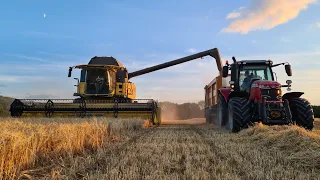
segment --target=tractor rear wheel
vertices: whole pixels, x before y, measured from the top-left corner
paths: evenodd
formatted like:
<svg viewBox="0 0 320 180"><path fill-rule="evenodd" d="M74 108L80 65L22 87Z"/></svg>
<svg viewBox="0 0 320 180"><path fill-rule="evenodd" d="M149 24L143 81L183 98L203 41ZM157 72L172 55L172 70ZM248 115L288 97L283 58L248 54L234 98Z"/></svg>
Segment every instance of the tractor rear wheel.
<svg viewBox="0 0 320 180"><path fill-rule="evenodd" d="M252 122L251 121L250 108L250 104L246 98L233 97L235 98L231 98L228 104L228 117L226 125L225 124L226 129L232 132L238 132L242 129L244 128L248 128L248 123Z"/></svg>
<svg viewBox="0 0 320 180"><path fill-rule="evenodd" d="M222 127L226 124L227 120L228 107L227 103L225 99L221 93L218 93L218 97L217 114L217 125L221 127Z"/></svg>
<svg viewBox="0 0 320 180"><path fill-rule="evenodd" d="M293 120L297 125L303 127L308 130L312 130L314 126L314 113L311 105L309 101L303 98L293 98L291 104L290 104Z"/></svg>

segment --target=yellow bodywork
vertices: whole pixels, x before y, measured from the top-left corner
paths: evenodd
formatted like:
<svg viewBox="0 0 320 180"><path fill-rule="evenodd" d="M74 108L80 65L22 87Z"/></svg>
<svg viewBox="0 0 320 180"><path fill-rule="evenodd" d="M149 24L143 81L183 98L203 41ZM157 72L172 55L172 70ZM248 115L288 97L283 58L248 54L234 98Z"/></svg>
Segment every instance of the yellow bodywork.
<svg viewBox="0 0 320 180"><path fill-rule="evenodd" d="M114 89L116 89L115 93L116 91L115 95L119 96L123 96L127 97L131 99L135 99L136 97L136 87L133 83L129 82L130 83L116 83L116 88Z"/></svg>
<svg viewBox="0 0 320 180"><path fill-rule="evenodd" d="M78 86L78 88L77 92L80 94L85 94L86 87L86 83L84 82L80 82Z"/></svg>
<svg viewBox="0 0 320 180"><path fill-rule="evenodd" d="M96 68L103 69L104 69L106 77L110 77L112 80L107 79L110 81L108 83L110 84L109 91L111 91L107 95L110 97L118 96L133 99L137 98L136 97L136 87L134 83L130 82L126 79L127 82L116 82L115 79L115 72L121 67L113 66L107 66L103 68L99 67ZM77 86L77 94L83 97L90 95L86 93L87 89L87 83L85 82L79 82ZM82 65L77 68L86 69L89 67L86 65Z"/></svg>

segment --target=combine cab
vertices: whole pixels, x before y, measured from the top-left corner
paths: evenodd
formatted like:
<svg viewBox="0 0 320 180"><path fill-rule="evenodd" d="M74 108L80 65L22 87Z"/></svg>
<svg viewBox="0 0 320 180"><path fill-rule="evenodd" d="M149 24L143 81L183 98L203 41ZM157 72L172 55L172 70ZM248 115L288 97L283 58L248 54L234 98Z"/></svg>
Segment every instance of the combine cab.
<svg viewBox="0 0 320 180"><path fill-rule="evenodd" d="M237 61L233 56L233 64L226 63L221 74L205 87L206 117L208 123L213 123L225 128L233 132L237 132L251 125L255 122L261 122L268 125L285 125L296 124L308 130L312 130L314 126L314 116L312 108L308 100L301 98L302 92L291 92L283 95L281 88L286 87L289 92L291 89L291 80L287 80L286 85L282 85L274 79L276 79L273 68L280 65L285 65L285 69L288 76L292 76L291 66L286 63L275 64L270 60L253 60ZM230 69L232 74L228 74Z"/></svg>
<svg viewBox="0 0 320 180"><path fill-rule="evenodd" d="M84 117L93 116L122 117L142 117L150 120L152 124L159 125L161 122L161 109L156 101L152 99L136 99L136 86L128 79L165 68L207 56L210 56L216 59L219 71L222 71L222 65L218 49L215 48L210 50L205 51L175 60L147 68L130 73L127 70L119 61L112 57L93 57L88 64L74 66L69 68L68 77L71 77L73 69L81 69L80 78L73 78L78 82L76 83L77 91L74 95L78 98L72 99L15 99L11 106L10 110L13 117L31 117L38 116L51 117L55 116L64 117Z"/></svg>

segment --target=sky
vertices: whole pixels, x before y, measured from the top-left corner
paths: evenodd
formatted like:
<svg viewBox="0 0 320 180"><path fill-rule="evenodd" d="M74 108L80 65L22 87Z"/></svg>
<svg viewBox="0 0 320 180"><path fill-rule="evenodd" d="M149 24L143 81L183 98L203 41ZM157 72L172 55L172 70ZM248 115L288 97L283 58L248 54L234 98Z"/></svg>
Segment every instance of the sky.
<svg viewBox="0 0 320 180"><path fill-rule="evenodd" d="M93 1L77 0L60 0L50 1L44 0L22 1L13 0L2 2L0 8L0 95L20 98L74 98L73 94L76 90L74 78L67 78L68 67L80 64L86 64L93 56L113 56L125 65L130 72L213 48L218 48L223 61L230 60L233 55L239 60L271 59L276 63L287 62L292 65L293 77L286 76L284 66L276 67L277 80L283 84L288 79L293 81L292 90L305 92L303 97L308 99L312 104L320 105L320 85L318 81L320 64L320 3L315 0L229 0L222 1L214 0L204 0L200 1L190 0L162 1L158 0L149 1L141 0L134 1L124 0L97 0ZM207 57L130 79L137 87L137 98L148 98L179 103L204 100L204 86L219 74L214 59ZM75 72L72 77L77 77L80 72Z"/></svg>

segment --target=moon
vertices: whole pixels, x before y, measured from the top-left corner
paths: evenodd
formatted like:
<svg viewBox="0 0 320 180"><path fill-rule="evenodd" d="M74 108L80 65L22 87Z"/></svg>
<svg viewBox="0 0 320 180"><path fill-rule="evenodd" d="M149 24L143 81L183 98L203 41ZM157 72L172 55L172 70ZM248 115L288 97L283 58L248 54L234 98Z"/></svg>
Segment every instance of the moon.
<svg viewBox="0 0 320 180"><path fill-rule="evenodd" d="M46 16L46 14L43 14L44 19Z"/></svg>

